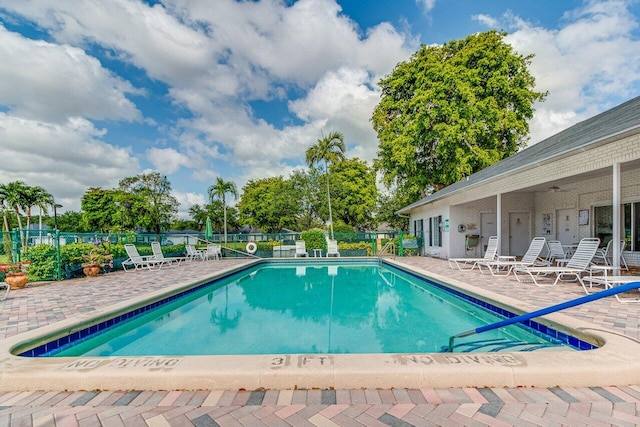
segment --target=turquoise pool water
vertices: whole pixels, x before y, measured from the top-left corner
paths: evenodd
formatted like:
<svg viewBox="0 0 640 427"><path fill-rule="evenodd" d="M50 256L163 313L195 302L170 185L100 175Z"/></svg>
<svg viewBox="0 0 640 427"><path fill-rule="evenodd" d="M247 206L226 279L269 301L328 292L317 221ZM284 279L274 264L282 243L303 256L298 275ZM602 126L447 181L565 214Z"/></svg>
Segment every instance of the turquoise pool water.
<svg viewBox="0 0 640 427"><path fill-rule="evenodd" d="M107 356L273 354L404 353L441 352L451 335L498 321L504 318L473 303L459 298L442 288L393 267L363 262L337 262L321 263L309 261L289 262L283 264L273 263L260 264L222 279L98 332L43 352L37 356ZM521 326L511 326L457 342L456 351L526 351L563 345L558 341Z"/></svg>

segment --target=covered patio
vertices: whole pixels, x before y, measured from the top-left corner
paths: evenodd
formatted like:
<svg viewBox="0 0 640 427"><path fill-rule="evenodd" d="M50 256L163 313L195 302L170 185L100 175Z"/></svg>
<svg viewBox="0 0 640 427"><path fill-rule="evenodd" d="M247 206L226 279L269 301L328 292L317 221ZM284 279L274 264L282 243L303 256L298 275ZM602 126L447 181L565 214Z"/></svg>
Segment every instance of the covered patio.
<svg viewBox="0 0 640 427"><path fill-rule="evenodd" d="M534 236L543 236L550 240L558 240L569 248L585 237L599 237L603 247L610 241L625 241L624 257L629 265L640 265L640 97L634 99L569 128L471 176L402 209L399 213L411 216L411 233L423 235L425 244L422 254L441 258L475 256L481 256L488 237L496 234L499 238L500 254L522 256ZM611 245L613 263L620 263L620 245Z"/></svg>

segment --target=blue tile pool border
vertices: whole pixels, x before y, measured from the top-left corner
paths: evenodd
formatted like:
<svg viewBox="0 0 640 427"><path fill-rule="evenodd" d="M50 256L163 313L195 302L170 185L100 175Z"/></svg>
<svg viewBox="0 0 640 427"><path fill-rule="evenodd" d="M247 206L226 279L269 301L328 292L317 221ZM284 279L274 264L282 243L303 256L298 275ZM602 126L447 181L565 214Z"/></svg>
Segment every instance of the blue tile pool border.
<svg viewBox="0 0 640 427"><path fill-rule="evenodd" d="M69 346L86 339L92 335L106 330L120 323L142 314L216 283L242 273L257 266L274 265L280 265L321 262L324 264L354 264L375 265L381 262L377 260L347 259L323 259L315 261L311 260L266 260L249 265L239 270L232 271L172 295L163 298L150 304L132 310L99 323L87 327L60 338L40 345L18 354L23 357L47 357ZM507 318L511 318L519 315L510 311L437 282L424 276L396 265L383 262L386 267L398 270L466 301ZM531 320L521 323L532 330L579 350L591 350L599 347L598 346L571 335L535 321Z"/></svg>

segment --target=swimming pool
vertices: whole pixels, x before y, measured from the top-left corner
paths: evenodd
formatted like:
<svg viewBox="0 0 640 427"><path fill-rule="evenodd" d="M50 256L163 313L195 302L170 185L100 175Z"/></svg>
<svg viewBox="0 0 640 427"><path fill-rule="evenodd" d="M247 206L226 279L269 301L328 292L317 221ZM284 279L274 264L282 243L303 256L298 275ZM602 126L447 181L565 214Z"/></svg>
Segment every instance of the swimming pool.
<svg viewBox="0 0 640 427"><path fill-rule="evenodd" d="M239 355L262 354L297 354L436 353L446 351L449 338L457 333L502 320L504 315L514 315L460 293L456 294L446 287L411 275L389 265L359 261L281 261L261 264L134 311L114 320L110 319L52 342L46 342L19 355L39 357ZM514 325L482 334L478 337L459 341L453 351L460 352L532 351L541 349L564 348L593 349L592 344L579 340L545 327L543 333L522 325Z"/></svg>
<svg viewBox="0 0 640 427"><path fill-rule="evenodd" d="M107 305L94 311L80 314L0 341L0 390L206 390L324 388L520 387L583 386L640 383L640 344L633 340L579 319L558 313L538 319L541 326L598 345L593 351L563 351L447 353L382 353L324 354L290 353L251 355L179 356L129 356L23 357L17 355L46 343L61 343L77 334L94 332L98 326L140 314L139 310L196 290L213 279L222 279L247 268L267 264L267 260L226 261L202 263L196 262L162 272L145 272L100 277L86 284L103 283L113 289L114 295L126 295L128 287L139 281L157 280L161 285L154 290ZM417 269L402 259L384 260L384 265L400 269L406 274L425 279L494 309L518 313L536 308L515 298L491 292L491 287L473 285L453 276L474 279L476 275L450 274L448 267L424 260L438 270ZM514 295L528 291L523 286ZM416 264L425 264L423 260L416 259Z"/></svg>

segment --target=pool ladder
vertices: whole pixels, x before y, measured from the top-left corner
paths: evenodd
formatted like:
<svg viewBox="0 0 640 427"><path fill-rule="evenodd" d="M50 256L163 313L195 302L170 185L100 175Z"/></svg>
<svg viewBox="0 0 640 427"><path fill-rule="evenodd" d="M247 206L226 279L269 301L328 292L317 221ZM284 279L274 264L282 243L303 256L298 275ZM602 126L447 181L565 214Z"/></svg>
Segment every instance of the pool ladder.
<svg viewBox="0 0 640 427"><path fill-rule="evenodd" d="M618 286L571 300L535 311L523 314L488 325L487 325L457 334L449 338L448 352L453 352L454 342L455 338L461 338L496 329L516 323L528 321L533 318L556 312L610 296L640 288L640 282L633 282Z"/></svg>
<svg viewBox="0 0 640 427"><path fill-rule="evenodd" d="M390 256L394 258L395 260L396 246L390 239L377 253L378 261L378 265L382 265L382 261L384 256Z"/></svg>

